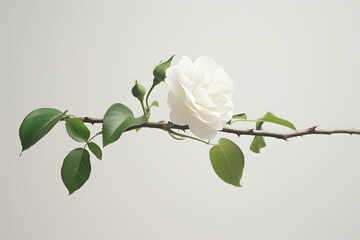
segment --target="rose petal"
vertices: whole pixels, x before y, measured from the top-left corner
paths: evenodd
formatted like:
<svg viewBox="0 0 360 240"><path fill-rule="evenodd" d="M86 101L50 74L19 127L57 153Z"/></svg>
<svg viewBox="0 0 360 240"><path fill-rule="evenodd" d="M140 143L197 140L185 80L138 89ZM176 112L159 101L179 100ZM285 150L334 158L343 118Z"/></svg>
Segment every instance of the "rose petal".
<svg viewBox="0 0 360 240"><path fill-rule="evenodd" d="M189 121L189 119L191 119L192 118L187 115L188 110L183 102L171 92L169 92L168 99L168 105L171 109L175 109L170 112L170 119L173 123L181 125L187 125Z"/></svg>
<svg viewBox="0 0 360 240"><path fill-rule="evenodd" d="M232 81L220 65L217 65L213 59L208 57L200 57L193 62L187 57L183 57L178 64L167 69L165 82L167 83L170 89L168 97L168 105L171 109L170 116L170 120L175 123L181 125L189 125L191 131L200 138L207 139L211 139L216 136L217 132L222 129L232 116L233 103L231 99L234 86Z"/></svg>
<svg viewBox="0 0 360 240"><path fill-rule="evenodd" d="M203 122L191 121L188 125L193 134L202 139L208 139L210 140L214 138L217 134L218 130L210 127L209 126L202 123Z"/></svg>

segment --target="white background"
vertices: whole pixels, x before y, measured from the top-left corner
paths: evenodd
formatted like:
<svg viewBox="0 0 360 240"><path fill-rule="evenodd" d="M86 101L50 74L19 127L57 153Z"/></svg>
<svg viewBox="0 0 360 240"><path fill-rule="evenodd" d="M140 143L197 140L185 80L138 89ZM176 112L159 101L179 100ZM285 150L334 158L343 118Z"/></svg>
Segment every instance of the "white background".
<svg viewBox="0 0 360 240"><path fill-rule="evenodd" d="M248 151L251 137L226 136L240 145L247 159L242 182L243 188L236 188L221 181L212 170L208 155L210 147L190 140L177 142L160 130L144 129L137 133L125 133L118 142L105 148L102 162L92 158L92 172L89 180L82 189L69 196L60 176L62 161L69 151L82 145L69 138L62 123L19 158L21 146L18 137L18 129L24 117L32 110L43 107L53 107L78 116L102 117L108 107L117 101L130 106L138 116L142 111L130 90L136 78L148 88L152 82L152 68L175 53L174 64L185 54L193 59L202 55L210 56L223 66L236 84L234 99L236 113L246 112L249 118L256 119L269 111L292 122L300 129L316 125L321 129L348 128L360 129L359 91L360 69L360 1L187 1L64 1L27 1L7 0L0 3L1 148L0 175L0 239L278 239L360 239L359 152L360 136L335 135L331 136L310 136L286 141L266 139L268 146L259 155ZM153 110L152 121L168 120L167 86L163 84L154 90L153 99L159 100L160 108ZM289 131L269 124L264 124L266 130ZM94 133L100 129L100 125L90 126ZM240 129L251 125L237 124Z"/></svg>

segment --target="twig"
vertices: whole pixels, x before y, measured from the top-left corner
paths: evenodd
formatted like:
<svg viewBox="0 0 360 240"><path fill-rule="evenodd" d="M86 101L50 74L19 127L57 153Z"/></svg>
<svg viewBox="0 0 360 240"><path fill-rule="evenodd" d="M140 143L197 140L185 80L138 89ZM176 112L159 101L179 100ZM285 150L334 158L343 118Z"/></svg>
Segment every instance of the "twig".
<svg viewBox="0 0 360 240"><path fill-rule="evenodd" d="M316 125L309 128L301 130L294 131L290 133L278 133L259 130L249 129L243 129L245 130L224 127L220 132L235 134L238 136L244 135L257 136L269 137L286 140L291 138L308 135L322 135L341 134L360 135L360 130L337 129L335 130L318 130ZM133 126L125 131L128 131L140 128L147 128L164 129L169 126L167 122L147 122L141 125ZM102 123L103 119L99 118L81 117L79 118L84 122L93 124L98 123ZM185 131L190 129L187 125L182 126L182 125L172 124L171 129L181 130ZM68 117L64 117L63 120Z"/></svg>

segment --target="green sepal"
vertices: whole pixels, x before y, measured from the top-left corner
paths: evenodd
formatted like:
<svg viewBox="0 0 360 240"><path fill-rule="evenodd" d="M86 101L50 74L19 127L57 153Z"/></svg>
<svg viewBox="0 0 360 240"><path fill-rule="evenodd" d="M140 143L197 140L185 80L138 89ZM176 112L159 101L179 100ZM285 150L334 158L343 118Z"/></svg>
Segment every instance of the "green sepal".
<svg viewBox="0 0 360 240"><path fill-rule="evenodd" d="M212 166L217 175L225 182L238 187L241 187L240 182L242 176L244 165L244 156L241 150L235 143L228 139L221 138L218 144L212 147L209 153Z"/></svg>
<svg viewBox="0 0 360 240"><path fill-rule="evenodd" d="M43 137L60 121L67 111L63 112L59 110L51 108L41 108L33 111L28 114L24 119L19 129L19 135L22 146L22 151L23 151L29 148L33 145Z"/></svg>

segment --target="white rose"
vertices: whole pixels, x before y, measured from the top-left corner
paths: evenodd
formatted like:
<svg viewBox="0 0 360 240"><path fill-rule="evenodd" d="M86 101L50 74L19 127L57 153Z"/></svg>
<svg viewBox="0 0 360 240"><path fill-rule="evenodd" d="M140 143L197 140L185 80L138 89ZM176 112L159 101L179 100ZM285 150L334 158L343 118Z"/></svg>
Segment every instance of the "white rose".
<svg viewBox="0 0 360 240"><path fill-rule="evenodd" d="M211 57L199 57L193 62L187 57L183 57L177 65L169 67L166 71L166 77L165 81L168 85L170 89L168 97L168 105L171 109L170 115L170 119L173 123L181 125L188 125L193 134L202 139L211 139L215 137L218 131L222 129L228 121L232 119L233 111L232 93L234 86L233 82L229 77L222 67L215 62Z"/></svg>

